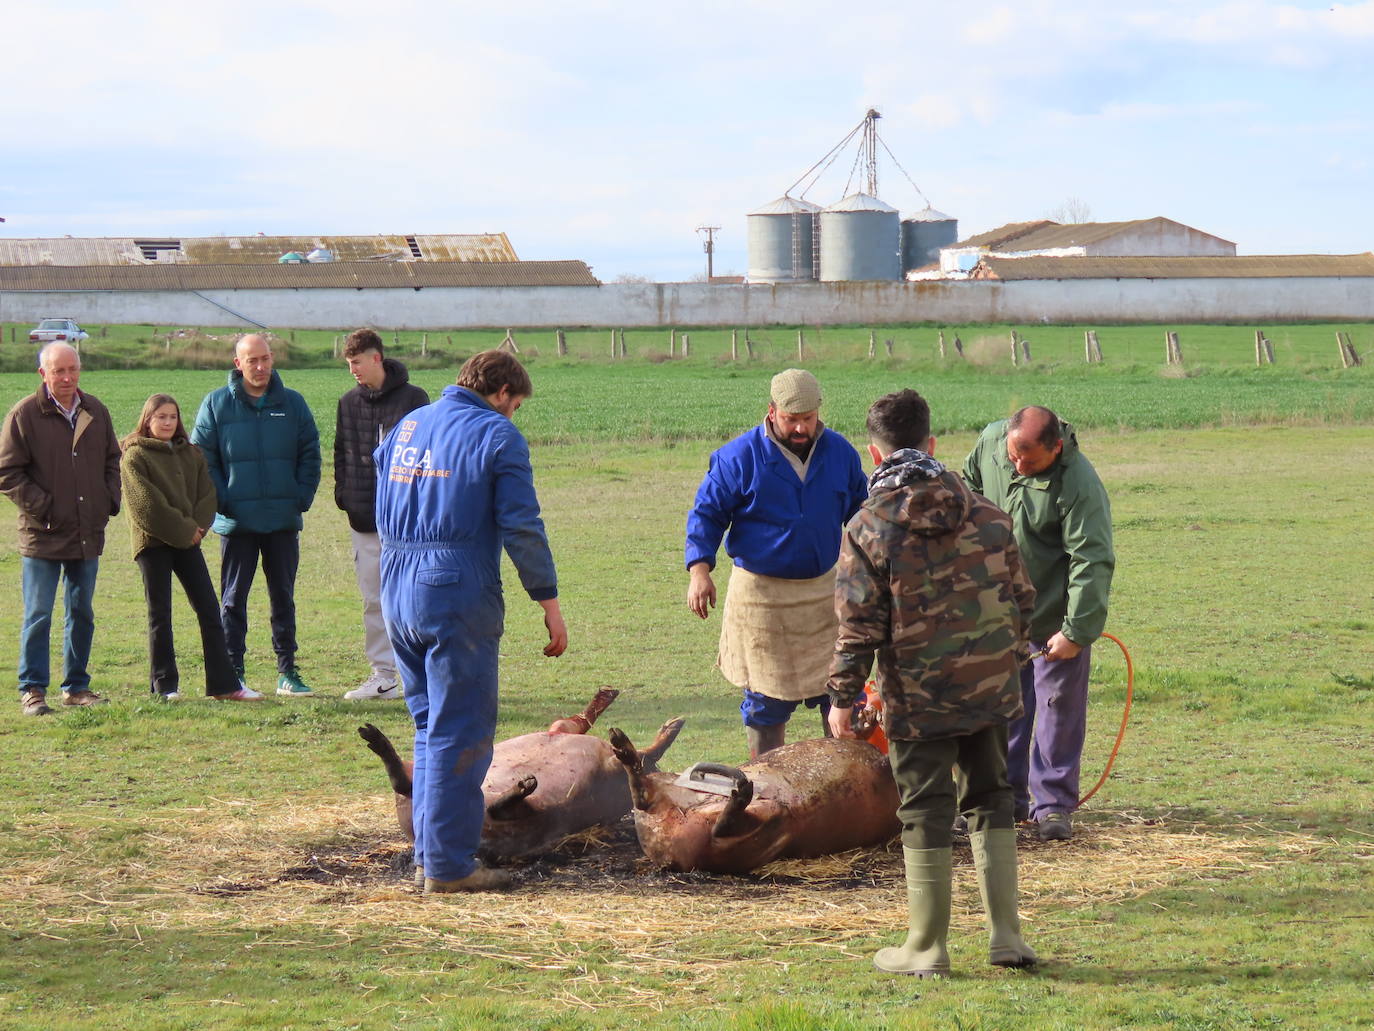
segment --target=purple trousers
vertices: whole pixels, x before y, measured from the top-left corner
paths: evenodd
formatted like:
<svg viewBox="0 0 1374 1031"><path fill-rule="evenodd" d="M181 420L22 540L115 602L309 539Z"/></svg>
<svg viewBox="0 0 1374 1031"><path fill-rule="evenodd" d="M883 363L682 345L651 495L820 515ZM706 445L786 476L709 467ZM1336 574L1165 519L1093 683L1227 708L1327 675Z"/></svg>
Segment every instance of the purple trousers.
<svg viewBox="0 0 1374 1031"><path fill-rule="evenodd" d="M1038 819L1051 812L1073 812L1079 799L1079 769L1085 734L1091 645L1073 659L1052 662L1040 657L1020 670L1024 715L1010 725L1008 745L1008 779L1012 788L1017 815ZM1031 641L1033 650L1044 648L1044 641Z"/></svg>

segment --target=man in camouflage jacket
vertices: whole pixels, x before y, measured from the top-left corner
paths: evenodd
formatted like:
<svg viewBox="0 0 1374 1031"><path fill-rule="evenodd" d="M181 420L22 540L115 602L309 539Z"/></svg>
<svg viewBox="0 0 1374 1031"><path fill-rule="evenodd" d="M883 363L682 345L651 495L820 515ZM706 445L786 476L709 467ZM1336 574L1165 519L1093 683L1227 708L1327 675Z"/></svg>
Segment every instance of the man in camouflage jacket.
<svg viewBox="0 0 1374 1031"><path fill-rule="evenodd" d="M869 451L877 467L869 482L869 498L847 525L840 547L835 604L840 626L827 688L832 703L830 726L836 737L853 737L849 716L877 656L877 686L882 699L894 775L898 785L911 920L906 944L880 951L874 960L880 970L924 976L947 973L952 825L957 808L966 816L990 932L990 962L1003 966L1029 966L1037 960L1020 936L1016 910L1016 848L1012 793L1006 774L1007 725L1022 713L1019 675L1035 594L1023 568L1010 519L934 459L928 406L917 392L908 389L879 399L868 412Z"/></svg>

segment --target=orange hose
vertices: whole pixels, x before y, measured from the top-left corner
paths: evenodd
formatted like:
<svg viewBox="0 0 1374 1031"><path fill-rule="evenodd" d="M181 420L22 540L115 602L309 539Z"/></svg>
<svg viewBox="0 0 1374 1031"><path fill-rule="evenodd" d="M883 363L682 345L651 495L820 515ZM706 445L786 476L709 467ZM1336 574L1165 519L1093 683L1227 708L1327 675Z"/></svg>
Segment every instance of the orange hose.
<svg viewBox="0 0 1374 1031"><path fill-rule="evenodd" d="M1133 665L1129 652L1121 641L1111 634L1103 633L1102 636L1116 643L1121 650L1125 659L1127 674L1126 698L1119 730L1102 775L1095 785L1078 800L1077 807L1081 807L1086 802L1103 786L1109 776L1119 751L1125 735L1132 703L1133 689Z"/></svg>

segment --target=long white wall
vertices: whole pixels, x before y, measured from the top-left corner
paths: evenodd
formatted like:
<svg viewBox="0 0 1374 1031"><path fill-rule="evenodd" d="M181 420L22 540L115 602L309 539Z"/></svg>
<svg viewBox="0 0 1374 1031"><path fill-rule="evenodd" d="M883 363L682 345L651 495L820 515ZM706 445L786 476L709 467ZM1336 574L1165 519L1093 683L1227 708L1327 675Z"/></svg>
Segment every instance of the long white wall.
<svg viewBox="0 0 1374 1031"><path fill-rule="evenodd" d="M331 328L372 325L409 331L475 327L535 327L734 326L914 323L1136 322L1374 320L1374 278L1267 278L1263 279L1061 280L736 285L676 284L619 284L591 287L426 288L422 289L298 289L136 292L0 292L0 321L20 322L64 314L92 324L146 324L183 327L248 325L229 310L272 328Z"/></svg>

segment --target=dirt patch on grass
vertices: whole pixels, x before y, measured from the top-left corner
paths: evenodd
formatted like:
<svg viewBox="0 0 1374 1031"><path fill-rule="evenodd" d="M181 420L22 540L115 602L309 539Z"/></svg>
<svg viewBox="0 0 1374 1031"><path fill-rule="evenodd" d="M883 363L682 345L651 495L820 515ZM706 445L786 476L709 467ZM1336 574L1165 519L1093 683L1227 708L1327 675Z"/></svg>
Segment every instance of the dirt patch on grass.
<svg viewBox="0 0 1374 1031"><path fill-rule="evenodd" d="M744 877L666 873L650 868L639 851L631 822L574 837L537 861L512 867L517 887L511 893L425 897L414 887L411 851L389 820L390 798L379 797L334 804L217 801L204 809L145 818L142 855L115 870L105 869L92 886L65 879L84 843L68 837L68 847L17 870L0 888L0 906L42 910L50 926L91 922L223 932L243 929L296 936L309 929L342 942L381 934L398 970L408 954L486 957L529 971L565 971L564 1002L574 1006L666 1006L680 993L706 989L724 971L759 963L797 963L799 949L827 949L838 959L865 961L874 947L905 929L906 903L899 843L812 860L778 862ZM1072 842L1042 844L1027 827L1020 835L1021 905L1028 940L1052 953L1054 936L1081 919L1081 907L1121 903L1164 887L1238 877L1265 865L1315 853L1328 842L1256 829L1177 826L1118 813L1081 819ZM963 949L981 948L982 913L966 838L956 840L952 934L975 936ZM581 979L590 962L598 971L591 982Z"/></svg>

